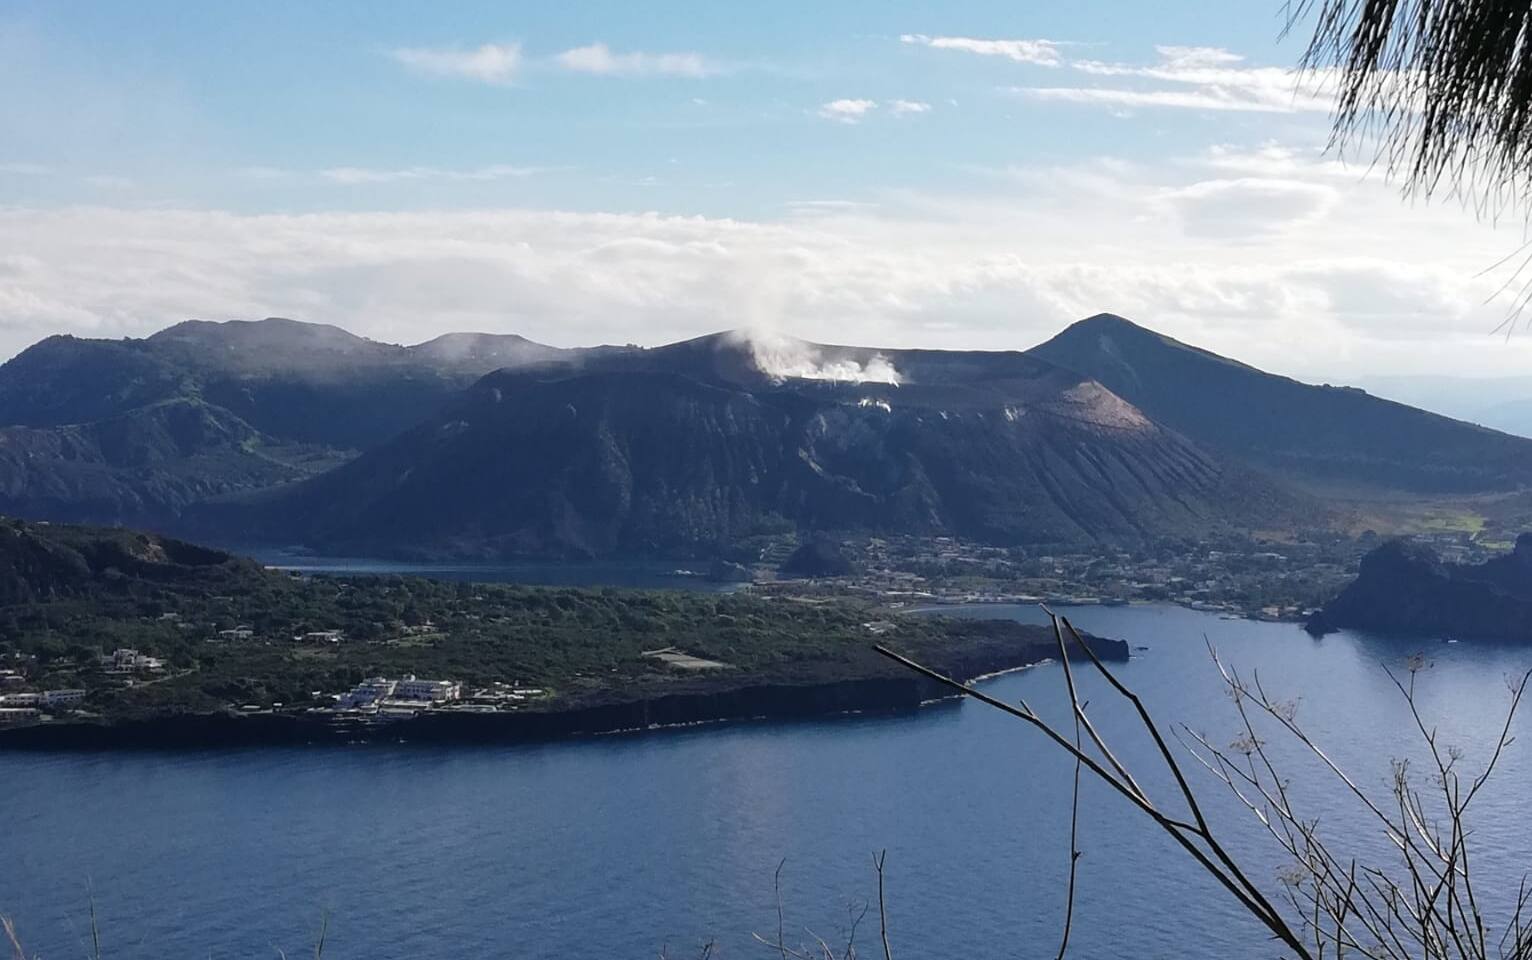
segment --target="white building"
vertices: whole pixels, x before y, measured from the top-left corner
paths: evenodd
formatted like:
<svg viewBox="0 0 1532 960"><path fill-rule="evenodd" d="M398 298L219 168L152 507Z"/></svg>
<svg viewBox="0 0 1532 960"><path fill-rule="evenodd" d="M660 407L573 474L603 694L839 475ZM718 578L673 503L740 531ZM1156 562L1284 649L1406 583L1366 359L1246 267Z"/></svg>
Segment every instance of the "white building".
<svg viewBox="0 0 1532 960"><path fill-rule="evenodd" d="M139 671L155 671L162 670L164 665L162 660L141 654L138 650L127 648L119 648L110 655L101 657L102 668L109 672L128 673Z"/></svg>
<svg viewBox="0 0 1532 960"><path fill-rule="evenodd" d="M36 707L42 703L42 695L38 693L14 693L0 696L0 707L10 708Z"/></svg>
<svg viewBox="0 0 1532 960"><path fill-rule="evenodd" d="M394 694L398 682L380 677L375 677L363 681L349 692L340 697L337 705L343 708L357 708L375 705L379 701L389 698Z"/></svg>
<svg viewBox="0 0 1532 960"><path fill-rule="evenodd" d="M229 641L248 640L253 638L254 632L250 626L240 625L231 629L227 629L218 631L218 635L220 639Z"/></svg>
<svg viewBox="0 0 1532 960"><path fill-rule="evenodd" d="M40 719L40 712L34 708L27 708L0 706L0 725Z"/></svg>
<svg viewBox="0 0 1532 960"><path fill-rule="evenodd" d="M441 680L423 680L410 675L398 680L392 680L380 677L369 678L338 698L337 706L344 709L366 708L383 705L387 701L397 704L402 701L416 704L437 703L462 699L460 682Z"/></svg>
<svg viewBox="0 0 1532 960"><path fill-rule="evenodd" d="M308 632L297 638L303 642L314 643L338 643L344 638L341 630L321 630Z"/></svg>
<svg viewBox="0 0 1532 960"><path fill-rule="evenodd" d="M42 705L49 707L69 706L77 704L83 701L86 695L86 691L82 689L62 689L42 692Z"/></svg>
<svg viewBox="0 0 1532 960"><path fill-rule="evenodd" d="M422 700L437 702L458 700L461 696L461 683L444 680L421 680L411 675L400 680L395 687L394 696L399 699Z"/></svg>

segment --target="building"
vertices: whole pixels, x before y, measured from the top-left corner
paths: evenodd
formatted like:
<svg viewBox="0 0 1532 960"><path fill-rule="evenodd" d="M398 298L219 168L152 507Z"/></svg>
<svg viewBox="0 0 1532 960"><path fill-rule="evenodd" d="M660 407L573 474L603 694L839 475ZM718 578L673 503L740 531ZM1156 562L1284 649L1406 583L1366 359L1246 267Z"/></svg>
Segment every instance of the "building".
<svg viewBox="0 0 1532 960"><path fill-rule="evenodd" d="M30 721L40 719L40 712L35 708L27 708L0 706L0 725Z"/></svg>
<svg viewBox="0 0 1532 960"><path fill-rule="evenodd" d="M394 694L398 682L380 677L375 677L363 681L350 691L339 698L337 705L342 708L352 709L372 706Z"/></svg>
<svg viewBox="0 0 1532 960"><path fill-rule="evenodd" d="M231 629L226 629L218 631L218 637L222 640L231 641L248 640L254 638L254 630L250 627L246 625L239 625Z"/></svg>
<svg viewBox="0 0 1532 960"><path fill-rule="evenodd" d="M308 632L296 638L303 642L314 643L339 643L344 638L341 630L321 630Z"/></svg>
<svg viewBox="0 0 1532 960"><path fill-rule="evenodd" d="M48 707L73 706L80 703L85 699L86 691L82 689L62 689L58 690L45 691L41 694L43 706Z"/></svg>
<svg viewBox="0 0 1532 960"><path fill-rule="evenodd" d="M158 671L164 668L163 661L158 658L147 656L134 649L128 648L119 648L110 655L101 657L102 668L111 673L130 673L140 671Z"/></svg>
<svg viewBox="0 0 1532 960"><path fill-rule="evenodd" d="M459 700L461 696L461 683L444 680L421 680L410 674L399 681L396 686L393 696L399 699L420 700L439 702Z"/></svg>
<svg viewBox="0 0 1532 960"><path fill-rule="evenodd" d="M455 681L439 680L423 680L411 675L398 680L392 680L380 677L369 678L338 698L337 707L344 709L355 709L377 707L389 702L398 705L401 701L418 706L430 703L437 703L461 700L461 684Z"/></svg>
<svg viewBox="0 0 1532 960"><path fill-rule="evenodd" d="M14 693L0 696L0 707L7 708L27 708L40 706L42 699L42 694L36 693Z"/></svg>

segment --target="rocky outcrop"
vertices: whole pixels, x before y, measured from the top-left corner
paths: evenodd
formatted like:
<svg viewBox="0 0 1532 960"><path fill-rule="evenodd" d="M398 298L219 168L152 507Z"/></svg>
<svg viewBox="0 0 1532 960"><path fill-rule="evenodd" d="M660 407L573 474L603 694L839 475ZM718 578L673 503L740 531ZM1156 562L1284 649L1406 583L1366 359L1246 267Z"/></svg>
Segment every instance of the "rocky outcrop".
<svg viewBox="0 0 1532 960"><path fill-rule="evenodd" d="M1386 543L1362 558L1358 577L1311 619L1306 628L1316 635L1342 628L1414 635L1532 641L1532 533L1519 536L1511 554L1476 565L1445 564L1428 547L1397 541Z"/></svg>

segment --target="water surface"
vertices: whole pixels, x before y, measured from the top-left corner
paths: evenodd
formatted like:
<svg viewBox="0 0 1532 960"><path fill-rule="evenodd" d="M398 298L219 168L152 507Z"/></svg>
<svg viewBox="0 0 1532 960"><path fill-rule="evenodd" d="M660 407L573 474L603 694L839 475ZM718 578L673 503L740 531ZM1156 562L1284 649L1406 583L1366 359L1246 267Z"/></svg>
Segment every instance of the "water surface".
<svg viewBox="0 0 1532 960"><path fill-rule="evenodd" d="M910 715L728 725L528 746L263 749L227 753L0 754L0 911L13 916L30 948L45 958L84 956L92 890L112 960L297 955L329 914L328 957L654 957L667 943L673 955L715 936L723 957L770 957L749 936L776 930L772 875L781 860L788 937L839 936L852 909L875 890L870 854L885 847L895 956L1051 956L1058 930L1067 860L1068 764L1029 729L978 703L943 703ZM1467 763L1481 760L1506 699L1504 676L1532 663L1528 649L1404 642L1347 633L1314 641L1295 626L1232 621L1171 607L1088 607L1073 612L1082 627L1148 647L1120 671L1159 715L1228 741L1236 730L1203 641L1206 636L1227 661L1299 701L1299 716L1369 788L1384 789L1390 761L1411 744L1409 715L1380 665L1424 648L1434 664L1423 678L1422 706L1440 721L1443 739L1468 748ZM1272 956L1260 932L1150 824L1105 788L1086 789L1074 957L1223 958ZM1523 804L1532 782L1524 735L1478 813L1482 880L1512 890L1532 844ZM1317 771L1275 742L1297 777L1305 806L1345 848L1369 849L1376 832ZM1198 778L1233 851L1267 882L1281 862L1244 815L1204 776ZM1050 665L988 681L989 691L1061 718L1060 668ZM1099 682L1083 678L1084 694L1129 763L1147 770L1152 754ZM969 615L1038 618L1033 609L984 606ZM1167 798L1164 778L1147 778Z"/></svg>

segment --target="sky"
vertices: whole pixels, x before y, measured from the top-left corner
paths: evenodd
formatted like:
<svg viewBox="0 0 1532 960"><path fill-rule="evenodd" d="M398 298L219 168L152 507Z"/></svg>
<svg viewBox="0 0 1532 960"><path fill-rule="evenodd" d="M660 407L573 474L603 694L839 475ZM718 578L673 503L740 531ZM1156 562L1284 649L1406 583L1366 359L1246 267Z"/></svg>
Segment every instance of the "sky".
<svg viewBox="0 0 1532 960"><path fill-rule="evenodd" d="M286 317L335 324L376 339L414 343L451 330L514 332L551 344L660 343L743 326L821 341L895 347L1026 349L1086 315L1107 311L1267 369L1321 382L1429 373L1482 378L1532 373L1532 330L1506 331L1525 235L1520 218L1494 223L1457 201L1408 199L1367 161L1328 152L1330 78L1296 73L1305 27L1283 40L1281 0L837 2L717 3L265 2L237 4L0 0L0 345L3 358L48 335L142 336L181 320Z"/></svg>

